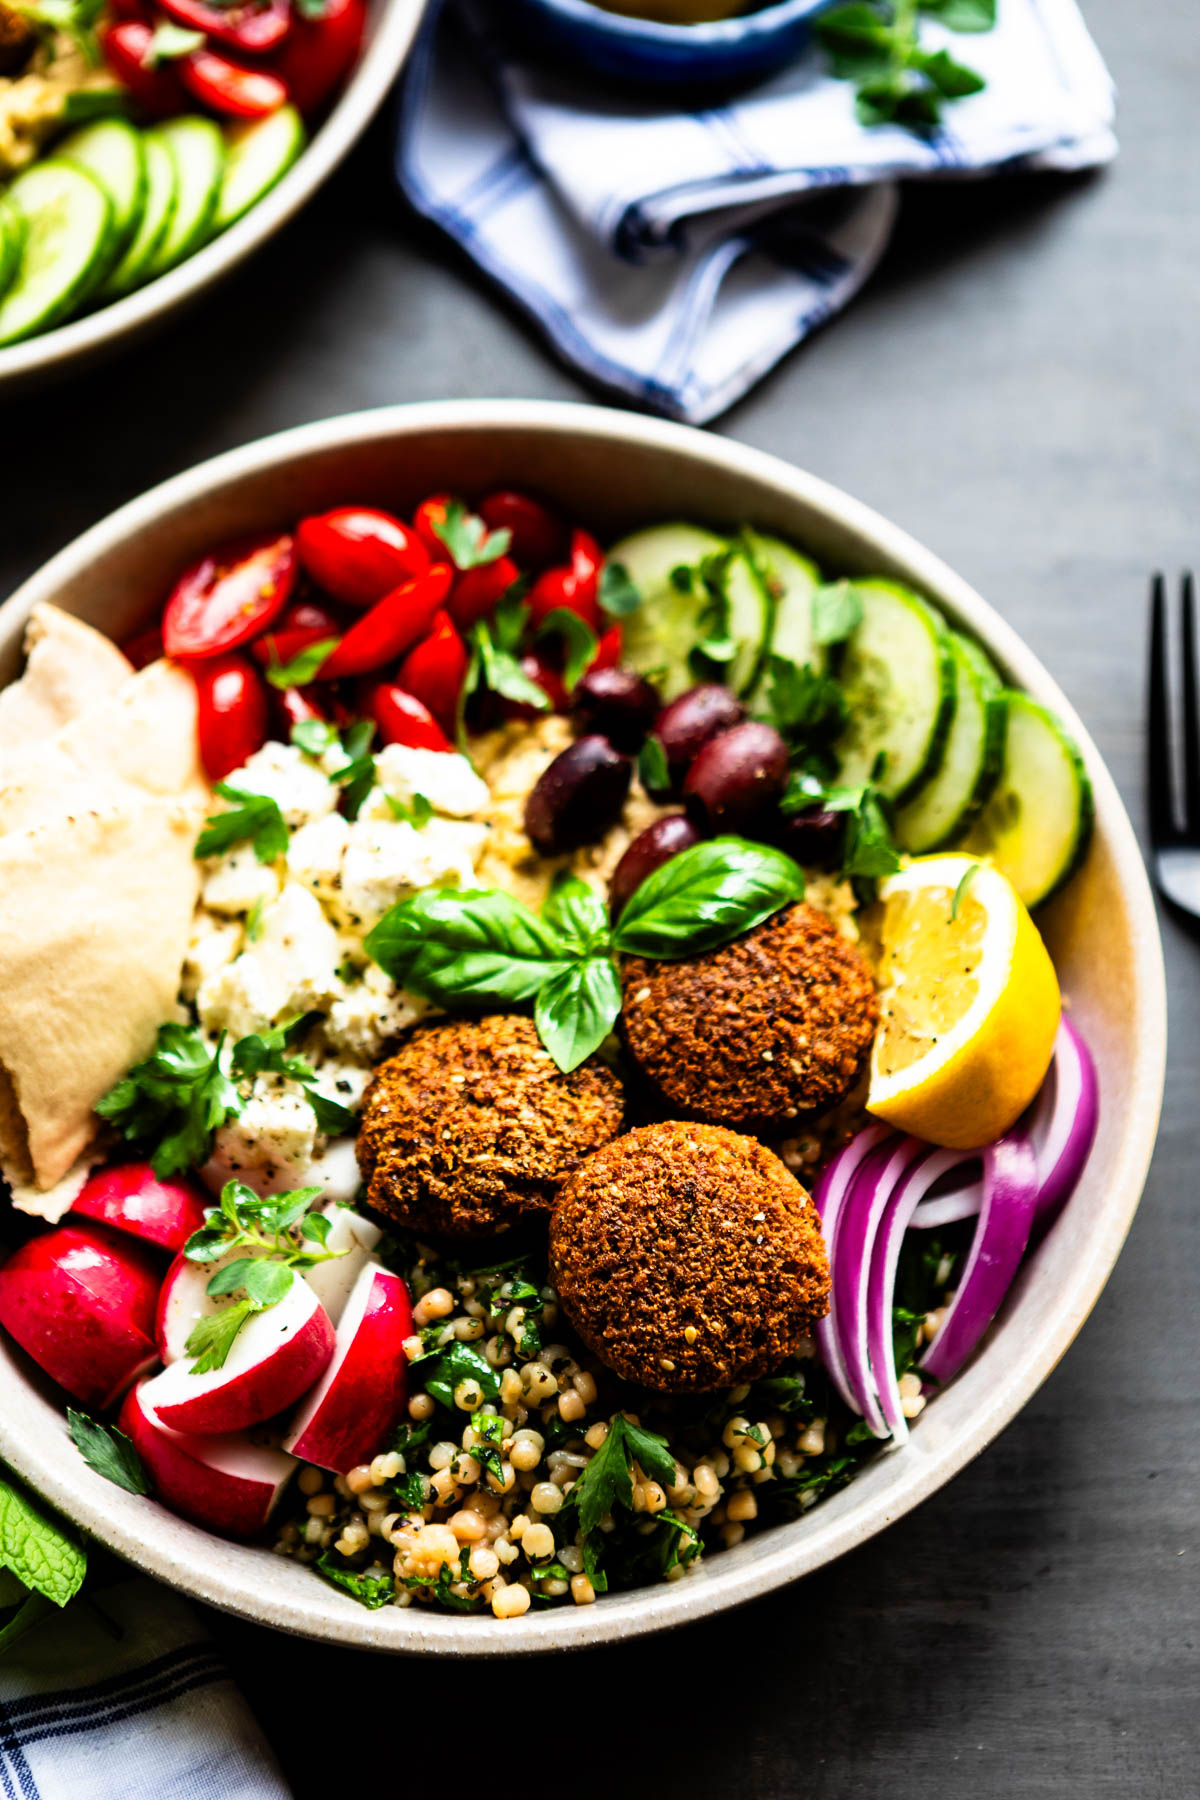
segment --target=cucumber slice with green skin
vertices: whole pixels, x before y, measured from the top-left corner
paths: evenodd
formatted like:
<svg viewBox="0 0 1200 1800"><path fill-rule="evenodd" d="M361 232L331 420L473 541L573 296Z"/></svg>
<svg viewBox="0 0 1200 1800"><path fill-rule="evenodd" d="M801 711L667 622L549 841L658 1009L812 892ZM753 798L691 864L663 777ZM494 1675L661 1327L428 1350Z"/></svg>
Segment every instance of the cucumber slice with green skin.
<svg viewBox="0 0 1200 1800"><path fill-rule="evenodd" d="M0 298L5 293L15 278L21 262L25 236L25 225L22 216L0 196Z"/></svg>
<svg viewBox="0 0 1200 1800"><path fill-rule="evenodd" d="M6 200L21 215L26 232L20 266L0 304L0 344L12 343L47 328L66 317L90 287L96 269L105 265L113 237L112 206L103 188L89 173L73 164L50 159L25 170L8 189Z"/></svg>
<svg viewBox="0 0 1200 1800"><path fill-rule="evenodd" d="M977 815L997 784L1002 764L1007 711L999 677L982 651L954 632L949 639L956 663L956 707L940 767L914 801L900 811L895 825L898 844L912 854L929 854L957 841Z"/></svg>
<svg viewBox="0 0 1200 1800"><path fill-rule="evenodd" d="M863 602L863 618L846 644L840 674L848 710L848 725L837 745L841 784L855 787L873 779L898 808L912 802L939 769L953 719L956 694L956 664L945 625L936 610L912 590L892 581L873 579L853 583Z"/></svg>
<svg viewBox="0 0 1200 1800"><path fill-rule="evenodd" d="M724 582L726 626L729 635L737 647L735 656L721 670L725 683L741 698L748 698L757 688L766 664L774 621L775 601L768 584L766 570L760 565L751 544L736 549L729 563Z"/></svg>
<svg viewBox="0 0 1200 1800"><path fill-rule="evenodd" d="M785 542L776 538L754 534L752 542L760 566L766 575L768 589L774 602L773 624L769 651L802 667L807 663L818 673L824 670L827 654L813 639L812 598L822 579L817 566Z"/></svg>
<svg viewBox="0 0 1200 1800"><path fill-rule="evenodd" d="M177 179L174 158L168 145L157 130L143 133L146 165L146 189L144 206L132 239L114 268L102 284L97 297L104 302L118 298L140 285L152 258L165 238L176 204Z"/></svg>
<svg viewBox="0 0 1200 1800"><path fill-rule="evenodd" d="M1010 881L1025 904L1032 908L1046 901L1066 883L1082 863L1090 841L1094 810L1091 786L1078 749L1053 714L1022 692L1004 691L1007 720L1005 750L999 785L960 847L981 857L988 856Z"/></svg>
<svg viewBox="0 0 1200 1800"><path fill-rule="evenodd" d="M164 236L151 255L142 276L143 283L156 279L197 251L211 237L227 159L224 140L218 127L211 120L186 115L159 126L158 134L174 158L176 182L175 206Z"/></svg>
<svg viewBox="0 0 1200 1800"><path fill-rule="evenodd" d="M639 530L609 550L607 561L622 565L643 598L640 608L623 619L623 662L652 677L668 702L697 683L689 658L702 634L699 615L709 599L696 570L707 556L724 554L729 547L725 539L699 527L682 522Z"/></svg>
<svg viewBox="0 0 1200 1800"><path fill-rule="evenodd" d="M108 195L113 208L114 238L114 255L119 254L131 237L141 215L146 193L146 158L141 134L124 119L108 118L76 130L56 146L56 156L82 167L100 183Z"/></svg>
<svg viewBox="0 0 1200 1800"><path fill-rule="evenodd" d="M221 232L241 217L279 181L296 160L306 145L305 127L297 110L289 104L264 118L232 128L227 135L227 164L213 224L214 232Z"/></svg>

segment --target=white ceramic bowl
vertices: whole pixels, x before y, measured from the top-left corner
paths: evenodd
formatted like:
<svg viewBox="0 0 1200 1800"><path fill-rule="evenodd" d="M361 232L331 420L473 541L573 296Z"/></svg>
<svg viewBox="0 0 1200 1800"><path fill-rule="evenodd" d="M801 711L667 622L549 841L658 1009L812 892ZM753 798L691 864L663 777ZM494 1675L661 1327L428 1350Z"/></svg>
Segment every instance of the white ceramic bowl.
<svg viewBox="0 0 1200 1800"><path fill-rule="evenodd" d="M115 303L44 333L0 349L0 390L13 393L42 379L69 373L162 321L232 271L293 217L350 151L378 109L405 60L424 11L426 0L372 0L362 52L332 110L284 179L234 225L172 271Z"/></svg>
<svg viewBox="0 0 1200 1800"><path fill-rule="evenodd" d="M225 1543L106 1483L84 1466L65 1434L61 1403L20 1352L0 1342L0 1454L58 1508L138 1567L204 1600L264 1624L340 1643L401 1652L512 1653L583 1646L676 1625L764 1593L851 1550L941 1487L1011 1422L1069 1347L1108 1279L1138 1203L1156 1132L1165 1062L1165 983L1154 910L1138 847L1114 784L1086 732L1055 683L1007 624L943 563L883 518L814 477L740 445L683 427L592 407L534 402L454 402L371 411L287 432L203 464L120 510L63 551L0 609L0 683L15 674L24 619L36 601L53 601L122 639L157 607L180 566L216 540L342 501L375 501L403 511L425 493L446 488L478 493L500 483L537 489L603 534L676 515L731 527L746 522L793 539L831 570L887 573L914 584L985 644L1007 677L1059 711L1078 738L1096 791L1096 835L1086 867L1042 919L1072 1010L1098 1059L1102 1100L1099 1136L1080 1190L1022 1273L980 1355L927 1410L906 1449L881 1454L844 1490L795 1523L777 1526L709 1559L680 1583L604 1598L591 1607L534 1611L515 1623L414 1609L367 1612L302 1568L262 1550Z"/></svg>

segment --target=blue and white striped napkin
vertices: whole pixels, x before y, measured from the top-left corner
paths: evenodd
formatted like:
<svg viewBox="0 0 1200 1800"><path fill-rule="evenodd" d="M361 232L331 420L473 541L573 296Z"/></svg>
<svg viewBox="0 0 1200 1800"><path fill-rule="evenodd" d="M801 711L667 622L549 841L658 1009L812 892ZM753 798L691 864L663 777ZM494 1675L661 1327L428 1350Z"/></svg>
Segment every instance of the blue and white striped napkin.
<svg viewBox="0 0 1200 1800"><path fill-rule="evenodd" d="M291 1793L264 1738L192 1608L170 1592L139 1578L86 1594L18 1640L0 1665L0 1795L5 1800L287 1800Z"/></svg>
<svg viewBox="0 0 1200 1800"><path fill-rule="evenodd" d="M928 22L922 40L929 49L947 47L987 78L984 92L947 107L944 126L925 138L896 127L862 128L855 119L852 84L832 79L816 48L767 83L725 105L687 113L602 87L595 77L524 63L493 27L502 0L449 0L414 52L403 94L396 147L396 177L413 208L441 226L540 324L564 358L590 378L668 416L704 423L731 405L811 330L842 308L869 276L887 245L896 211L895 181L1029 169L1073 170L1103 164L1115 154L1113 84L1073 0L1000 0L996 30L963 37Z"/></svg>

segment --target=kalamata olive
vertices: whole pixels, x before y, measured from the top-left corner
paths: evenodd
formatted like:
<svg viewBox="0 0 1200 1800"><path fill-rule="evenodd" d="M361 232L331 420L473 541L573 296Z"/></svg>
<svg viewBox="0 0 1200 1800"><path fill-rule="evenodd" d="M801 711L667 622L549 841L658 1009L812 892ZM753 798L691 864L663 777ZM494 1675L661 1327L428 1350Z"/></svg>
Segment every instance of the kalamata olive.
<svg viewBox="0 0 1200 1800"><path fill-rule="evenodd" d="M803 867L818 869L836 869L840 864L846 814L816 806L780 819L771 834L772 840Z"/></svg>
<svg viewBox="0 0 1200 1800"><path fill-rule="evenodd" d="M632 761L615 750L606 737L593 733L579 738L559 754L542 774L528 796L525 808L525 828L533 844L544 854L557 854L601 838L619 816L628 792L632 773Z"/></svg>
<svg viewBox="0 0 1200 1800"><path fill-rule="evenodd" d="M662 743L673 785L677 789L697 755L714 737L745 720L745 710L729 690L717 683L700 685L682 694L663 710L654 727L654 733Z"/></svg>
<svg viewBox="0 0 1200 1800"><path fill-rule="evenodd" d="M584 733L600 733L618 749L631 754L636 753L661 710L661 698L650 682L633 670L623 667L591 669L582 677L574 690L572 708L575 720Z"/></svg>
<svg viewBox="0 0 1200 1800"><path fill-rule="evenodd" d="M650 874L672 858L700 841L700 833L686 815L679 813L662 817L643 830L629 845L614 870L610 885L610 912L614 921L633 894Z"/></svg>
<svg viewBox="0 0 1200 1800"><path fill-rule="evenodd" d="M735 832L745 827L783 792L790 762L786 744L774 727L748 719L710 740L692 763L683 788L688 813L699 826Z"/></svg>

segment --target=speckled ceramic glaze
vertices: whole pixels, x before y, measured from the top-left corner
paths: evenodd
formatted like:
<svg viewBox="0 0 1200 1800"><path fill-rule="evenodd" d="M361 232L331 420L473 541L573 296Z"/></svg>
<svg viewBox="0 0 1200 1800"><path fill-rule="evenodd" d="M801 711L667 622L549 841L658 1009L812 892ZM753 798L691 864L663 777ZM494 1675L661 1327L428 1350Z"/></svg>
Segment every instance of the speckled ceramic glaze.
<svg viewBox="0 0 1200 1800"><path fill-rule="evenodd" d="M811 20L830 0L785 0L723 20L686 27L611 12L586 0L510 0L509 23L530 49L550 57L578 73L589 70L641 85L705 88L731 87L758 79L797 56L808 41Z"/></svg>
<svg viewBox="0 0 1200 1800"><path fill-rule="evenodd" d="M332 110L292 168L241 220L175 269L124 298L62 326L0 349L0 392L7 394L46 378L65 375L121 345L195 299L238 266L296 214L349 152L382 102L407 56L427 0L372 0L363 51Z"/></svg>
<svg viewBox="0 0 1200 1800"><path fill-rule="evenodd" d="M1041 917L1072 1012L1098 1060L1102 1105L1098 1140L1078 1192L1041 1247L1028 1259L982 1352L926 1411L905 1449L881 1453L850 1485L797 1522L763 1530L733 1550L711 1555L683 1581L506 1621L412 1609L366 1611L301 1567L261 1549L228 1544L109 1484L84 1466L66 1435L61 1401L20 1352L0 1342L0 1454L52 1503L135 1565L192 1595L258 1622L343 1644L399 1652L509 1654L579 1647L664 1629L739 1603L804 1575L866 1540L944 1485L1013 1419L1068 1348L1105 1286L1138 1203L1157 1128L1165 1058L1165 984L1154 908L1135 838L1111 777L1062 692L1009 626L946 565L882 517L812 476L721 438L600 408L533 402L452 403L391 408L327 421L256 443L177 477L116 513L64 550L0 609L0 682L17 673L24 622L36 601L52 601L122 639L154 614L178 569L215 541L289 522L303 512L357 499L404 511L429 491L527 485L604 535L678 515L726 528L748 523L793 540L830 570L892 574L931 595L954 622L982 640L1006 677L1061 713L1080 744L1095 789L1097 834L1084 870Z"/></svg>

